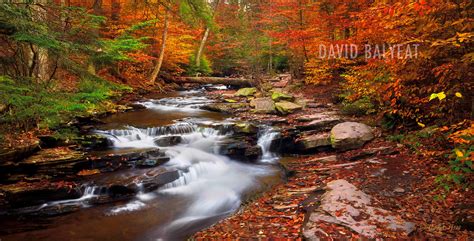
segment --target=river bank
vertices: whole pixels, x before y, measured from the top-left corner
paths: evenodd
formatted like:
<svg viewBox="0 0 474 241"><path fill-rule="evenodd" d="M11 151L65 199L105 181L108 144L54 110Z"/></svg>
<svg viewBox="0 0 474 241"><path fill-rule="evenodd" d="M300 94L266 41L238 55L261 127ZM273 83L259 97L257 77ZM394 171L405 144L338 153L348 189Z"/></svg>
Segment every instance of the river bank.
<svg viewBox="0 0 474 241"><path fill-rule="evenodd" d="M215 87L193 88L187 90L167 93L149 93L132 101L134 110L103 116L95 122L81 126L83 138L95 137L96 143L90 139L82 144L75 143L51 142L49 146L42 145L30 155L17 161L3 162L2 167L9 175L2 176L3 183L0 187L2 195L1 218L2 229L1 238L7 240L55 240L88 238L93 239L147 240L161 238L173 240L182 239L234 212L242 201L282 181L283 174L269 148L273 133L267 126L233 119L229 115L206 111L200 108L215 101L205 96L206 89ZM83 232L99 224L110 227L94 233ZM136 224L126 233L121 232L132 223Z"/></svg>
<svg viewBox="0 0 474 241"><path fill-rule="evenodd" d="M69 238L147 240L159 237L167 239L184 239L190 236L196 239L253 238L278 238L295 239L380 237L395 238L402 236L420 238L440 237L451 238L470 238L473 233L466 231L470 224L461 220L469 209L470 189L452 192L442 200L434 200L440 193L434 180L439 173L439 165L429 166L425 162L438 163L415 154L401 143L387 141L387 135L369 118L359 118L343 115L333 100L338 86L306 86L283 75L260 89L229 89L224 86L210 86L189 85L180 92L160 93L145 93L124 98L118 104L131 106L123 111L92 118L93 122L80 124L85 141L81 144L53 142L47 147L33 150L34 156L1 167L16 175L5 176L7 183L2 185L2 226L6 228L0 236L6 240L26 240L30 237L47 240ZM335 147L329 132L337 125L348 122L361 122L373 127L366 131L372 136L347 150L339 146ZM335 183L357 195L343 197L360 202L371 209L350 206L350 203L336 203L328 197L341 195ZM82 232L107 223L109 227L93 235ZM353 208L360 214L355 216Z"/></svg>
<svg viewBox="0 0 474 241"><path fill-rule="evenodd" d="M390 133L384 133L380 127L375 128L375 139L362 147L347 151L335 150L331 148L313 148L320 144L318 136L334 126L339 121L359 121L373 126L377 123L372 118L357 118L343 115L333 103L338 86L324 86L314 87L306 87L277 89L295 97L294 102L303 102L304 110L295 112L283 117L246 111L232 112L243 119L251 119L273 124L289 135L298 137L286 139L287 147L286 151L298 152L296 156L288 161L281 159L290 174L286 182L275 186L268 192L248 203L234 215L193 236L197 240L203 240L221 238L235 239L239 238L260 239L306 239L310 240L376 238L419 238L470 239L474 237L472 230L472 216L473 204L469 197L473 195L472 190L460 187L446 194L435 180L442 172L445 160L441 160L416 153L408 146L388 140ZM347 187L370 200L370 209L362 208L356 204L343 205L329 198L334 195L340 195L332 186L342 180L347 181ZM233 96L233 91L213 93L219 98ZM382 214L379 218L370 210L379 210ZM311 148L302 147L300 143L309 144Z"/></svg>

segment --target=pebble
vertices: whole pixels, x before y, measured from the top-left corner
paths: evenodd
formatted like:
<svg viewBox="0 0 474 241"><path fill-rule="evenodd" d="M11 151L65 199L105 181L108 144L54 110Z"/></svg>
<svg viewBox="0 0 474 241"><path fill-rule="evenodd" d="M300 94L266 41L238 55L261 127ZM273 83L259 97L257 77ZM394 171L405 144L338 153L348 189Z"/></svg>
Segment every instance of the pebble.
<svg viewBox="0 0 474 241"><path fill-rule="evenodd" d="M394 191L394 192L399 193L403 193L406 191L402 188L398 187L399 188L395 188Z"/></svg>

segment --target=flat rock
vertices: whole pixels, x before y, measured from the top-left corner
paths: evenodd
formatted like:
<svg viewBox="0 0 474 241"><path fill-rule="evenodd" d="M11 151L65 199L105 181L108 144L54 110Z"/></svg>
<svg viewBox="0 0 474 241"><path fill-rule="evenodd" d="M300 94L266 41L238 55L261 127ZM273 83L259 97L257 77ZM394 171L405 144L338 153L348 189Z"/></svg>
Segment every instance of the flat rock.
<svg viewBox="0 0 474 241"><path fill-rule="evenodd" d="M202 109L215 112L226 113L230 113L244 111L247 106L247 104L245 103L213 103L215 104L210 104L202 106L201 109Z"/></svg>
<svg viewBox="0 0 474 241"><path fill-rule="evenodd" d="M274 104L278 112L285 115L288 114L293 113L297 111L302 109L302 106L299 105L291 102L285 101L281 101Z"/></svg>
<svg viewBox="0 0 474 241"><path fill-rule="evenodd" d="M296 143L300 151L308 151L319 148L323 147L327 147L331 146L330 137L329 133L319 133L317 134L309 135L300 137L298 141Z"/></svg>
<svg viewBox="0 0 474 241"><path fill-rule="evenodd" d="M255 112L258 113L268 113L268 114L276 112L275 105L272 99L270 98L258 98L251 100L250 105L250 106L254 107Z"/></svg>
<svg viewBox="0 0 474 241"><path fill-rule="evenodd" d="M372 129L368 126L364 124L355 122L344 122L339 124L338 124L332 128L331 133L331 143L333 148L340 150L345 150L356 149L361 147L367 142L373 139L374 135Z"/></svg>
<svg viewBox="0 0 474 241"><path fill-rule="evenodd" d="M334 125L339 123L343 121L339 118L334 116L335 117L326 116L328 117L313 120L308 123L301 125L297 125L296 128L303 131L314 130L319 130L317 131L324 130L330 130Z"/></svg>
<svg viewBox="0 0 474 241"><path fill-rule="evenodd" d="M294 99L294 97L292 95L277 91L273 91L272 96L271 94L271 99L276 102L284 100L289 101L295 100Z"/></svg>
<svg viewBox="0 0 474 241"><path fill-rule="evenodd" d="M255 94L257 91L258 90L254 87L250 87L252 88L242 88L238 90L235 94L235 96L240 97L247 97L255 95Z"/></svg>
<svg viewBox="0 0 474 241"><path fill-rule="evenodd" d="M15 147L11 149L5 150L0 150L0 163L5 162L16 162L31 155L39 150L39 141L36 141L31 143Z"/></svg>
<svg viewBox="0 0 474 241"><path fill-rule="evenodd" d="M360 190L345 180L340 179L331 182L326 185L327 192L321 196L321 205L309 215L309 219L303 228L303 234L306 239L311 240L319 240L317 234L320 223L331 223L344 226L368 238L377 238L381 229L389 230L405 236L414 231L415 225L402 219L391 212L372 205L373 198Z"/></svg>

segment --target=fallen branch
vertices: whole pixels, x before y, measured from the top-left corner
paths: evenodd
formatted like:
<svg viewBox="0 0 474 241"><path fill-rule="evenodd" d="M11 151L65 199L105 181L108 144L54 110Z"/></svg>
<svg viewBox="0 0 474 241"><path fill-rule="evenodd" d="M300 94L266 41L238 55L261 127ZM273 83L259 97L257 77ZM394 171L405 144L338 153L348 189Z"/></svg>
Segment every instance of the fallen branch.
<svg viewBox="0 0 474 241"><path fill-rule="evenodd" d="M175 84L176 83L189 83L210 84L220 84L236 86L241 87L245 87L252 86L252 80L240 78L215 77L180 77L174 79Z"/></svg>

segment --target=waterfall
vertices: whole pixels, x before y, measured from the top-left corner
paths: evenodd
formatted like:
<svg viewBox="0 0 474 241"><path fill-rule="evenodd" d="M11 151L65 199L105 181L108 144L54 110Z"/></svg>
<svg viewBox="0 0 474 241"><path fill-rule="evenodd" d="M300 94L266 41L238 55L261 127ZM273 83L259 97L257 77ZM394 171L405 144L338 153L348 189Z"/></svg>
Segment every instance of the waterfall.
<svg viewBox="0 0 474 241"><path fill-rule="evenodd" d="M261 162L268 163L273 163L277 161L278 160L278 156L271 152L270 149L272 141L277 137L278 137L279 133L269 128L264 131L259 138L257 144L261 147L262 151L262 155Z"/></svg>

